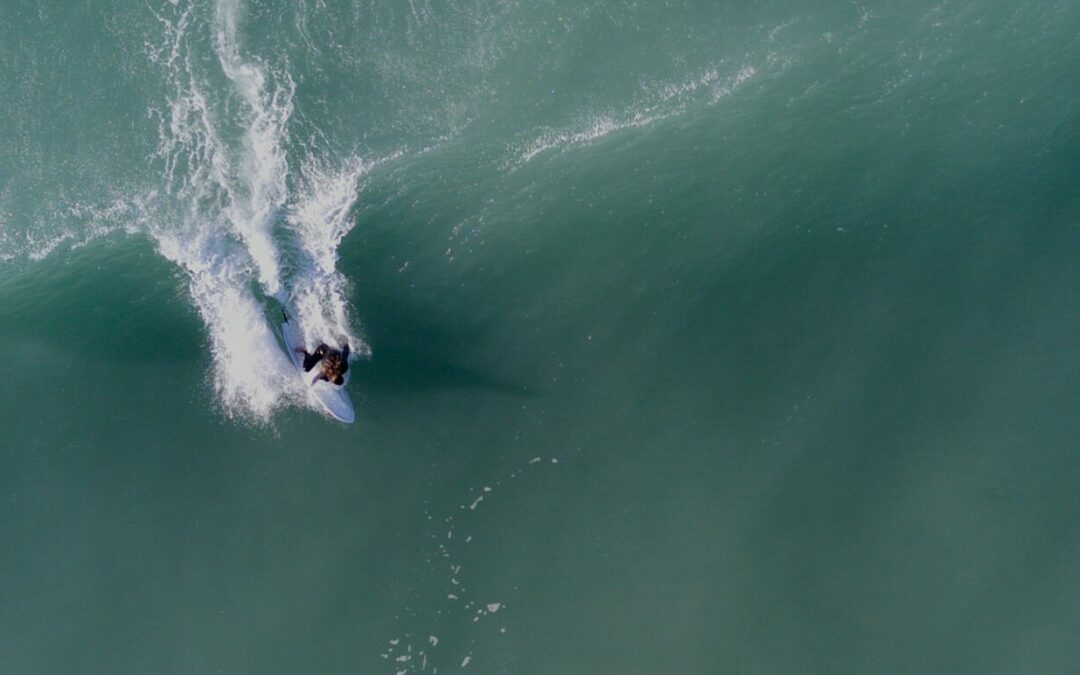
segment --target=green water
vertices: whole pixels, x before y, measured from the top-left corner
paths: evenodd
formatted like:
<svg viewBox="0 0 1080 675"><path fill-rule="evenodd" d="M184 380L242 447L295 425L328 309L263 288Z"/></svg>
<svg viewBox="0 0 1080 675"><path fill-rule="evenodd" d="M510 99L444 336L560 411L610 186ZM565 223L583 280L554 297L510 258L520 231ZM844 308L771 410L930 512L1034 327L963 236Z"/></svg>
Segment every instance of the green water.
<svg viewBox="0 0 1080 675"><path fill-rule="evenodd" d="M0 325L0 577L0 673L1076 673L1080 596L1080 350L1080 6L1066 2L593 2L320 1L8 2L0 10ZM278 306L284 303L321 340L346 335L372 352L351 367L355 425L335 424L307 404L275 341Z"/></svg>

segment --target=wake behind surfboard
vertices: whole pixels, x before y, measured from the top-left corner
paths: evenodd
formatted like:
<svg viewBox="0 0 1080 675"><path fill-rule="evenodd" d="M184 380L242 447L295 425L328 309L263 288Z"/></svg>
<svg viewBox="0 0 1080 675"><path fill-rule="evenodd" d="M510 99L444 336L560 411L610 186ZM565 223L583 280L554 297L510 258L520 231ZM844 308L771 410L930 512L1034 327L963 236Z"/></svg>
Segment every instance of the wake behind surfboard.
<svg viewBox="0 0 1080 675"><path fill-rule="evenodd" d="M312 381L315 372L304 372L303 367L303 355L295 350L303 345L303 336L297 325L289 320L288 316L283 313L284 322L280 326L288 356L296 368L299 377L308 393L309 400L316 401L332 418L345 423L353 423L355 418L355 410L343 386L336 386L324 380Z"/></svg>

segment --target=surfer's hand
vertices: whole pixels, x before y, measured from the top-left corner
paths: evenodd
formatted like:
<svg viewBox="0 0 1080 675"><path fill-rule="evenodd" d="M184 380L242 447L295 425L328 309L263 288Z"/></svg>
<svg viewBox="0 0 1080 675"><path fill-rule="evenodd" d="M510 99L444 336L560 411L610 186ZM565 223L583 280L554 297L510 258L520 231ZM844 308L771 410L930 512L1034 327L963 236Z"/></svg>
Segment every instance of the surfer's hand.
<svg viewBox="0 0 1080 675"><path fill-rule="evenodd" d="M302 353L306 354L306 350L305 348L301 346L302 347L297 347L293 350L297 353Z"/></svg>

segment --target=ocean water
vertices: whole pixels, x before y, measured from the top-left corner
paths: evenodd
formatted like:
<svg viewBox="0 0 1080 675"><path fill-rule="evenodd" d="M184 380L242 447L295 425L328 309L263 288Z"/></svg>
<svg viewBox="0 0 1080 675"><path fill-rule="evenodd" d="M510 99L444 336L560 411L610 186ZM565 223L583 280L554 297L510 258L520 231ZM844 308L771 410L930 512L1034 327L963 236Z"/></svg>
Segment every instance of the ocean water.
<svg viewBox="0 0 1080 675"><path fill-rule="evenodd" d="M967 0L841 2L645 0L152 0L148 1L6 0L0 8L0 353L0 646L0 673L387 673L1076 673L1080 667L1080 115L1080 4ZM295 314L310 340L349 340L359 352L349 387L358 421L342 426L311 408L279 344L279 307Z"/></svg>

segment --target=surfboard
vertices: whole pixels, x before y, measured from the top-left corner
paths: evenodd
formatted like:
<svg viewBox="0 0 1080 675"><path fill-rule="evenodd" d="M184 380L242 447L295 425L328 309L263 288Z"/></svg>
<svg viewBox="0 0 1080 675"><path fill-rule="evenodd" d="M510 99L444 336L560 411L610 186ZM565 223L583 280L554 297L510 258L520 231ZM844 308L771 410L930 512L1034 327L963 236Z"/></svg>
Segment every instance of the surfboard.
<svg viewBox="0 0 1080 675"><path fill-rule="evenodd" d="M303 336L298 327L285 316L285 321L280 325L287 353L307 391L309 399L316 401L332 418L345 423L354 423L355 412L344 386L337 386L323 380L312 382L317 373L318 365L309 372L303 371L303 355L296 352L296 348L303 345Z"/></svg>

